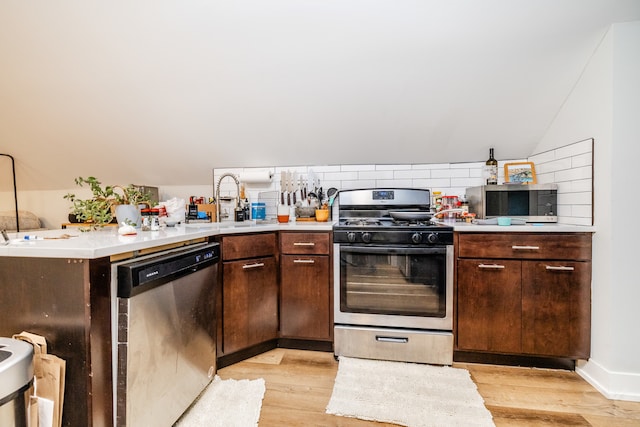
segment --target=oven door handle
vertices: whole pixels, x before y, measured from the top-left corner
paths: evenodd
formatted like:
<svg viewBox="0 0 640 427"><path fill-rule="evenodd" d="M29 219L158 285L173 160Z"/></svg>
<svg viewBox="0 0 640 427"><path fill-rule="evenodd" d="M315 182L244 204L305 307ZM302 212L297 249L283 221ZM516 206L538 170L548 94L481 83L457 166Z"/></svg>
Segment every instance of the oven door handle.
<svg viewBox="0 0 640 427"><path fill-rule="evenodd" d="M422 247L418 248L414 247L401 247L389 246L385 247L377 246L350 246L340 245L339 249L341 253L351 253L374 254L388 254L411 255L423 255L446 254L447 250L446 246L432 247Z"/></svg>

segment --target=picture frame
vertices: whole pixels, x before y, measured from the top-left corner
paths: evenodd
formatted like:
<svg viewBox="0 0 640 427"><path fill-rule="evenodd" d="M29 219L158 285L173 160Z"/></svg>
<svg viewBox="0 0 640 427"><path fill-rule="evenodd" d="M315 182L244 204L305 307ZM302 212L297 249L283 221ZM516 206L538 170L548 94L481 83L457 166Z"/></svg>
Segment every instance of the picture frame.
<svg viewBox="0 0 640 427"><path fill-rule="evenodd" d="M534 163L532 162L515 162L513 163L504 163L504 169L505 183L516 184L536 184L537 180Z"/></svg>

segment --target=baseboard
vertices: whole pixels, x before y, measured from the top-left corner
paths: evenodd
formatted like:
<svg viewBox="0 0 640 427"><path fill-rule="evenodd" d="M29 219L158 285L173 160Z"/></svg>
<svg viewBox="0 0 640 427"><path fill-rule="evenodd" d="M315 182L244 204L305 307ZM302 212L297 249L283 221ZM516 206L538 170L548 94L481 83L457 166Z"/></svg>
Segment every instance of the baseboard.
<svg viewBox="0 0 640 427"><path fill-rule="evenodd" d="M575 371L608 399L640 402L640 374L635 373L615 372L607 369L595 360L591 359L588 361L579 361L577 362Z"/></svg>
<svg viewBox="0 0 640 427"><path fill-rule="evenodd" d="M278 347L285 348L307 350L327 352L333 352L333 341L328 341L308 340L300 339L280 338L278 341Z"/></svg>
<svg viewBox="0 0 640 427"><path fill-rule="evenodd" d="M574 370L575 366L575 360L563 358L542 357L518 355L500 354L482 352L460 351L454 351L453 362L478 363L511 366L533 367L540 368L553 369Z"/></svg>

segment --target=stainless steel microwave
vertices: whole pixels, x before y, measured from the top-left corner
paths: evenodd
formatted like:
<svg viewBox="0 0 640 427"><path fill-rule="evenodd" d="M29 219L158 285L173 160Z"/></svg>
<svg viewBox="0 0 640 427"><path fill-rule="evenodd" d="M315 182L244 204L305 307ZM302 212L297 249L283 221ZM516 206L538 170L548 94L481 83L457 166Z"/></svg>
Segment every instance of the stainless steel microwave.
<svg viewBox="0 0 640 427"><path fill-rule="evenodd" d="M466 194L469 204L469 210L480 218L506 217L523 219L528 222L539 222L552 223L557 222L557 184L531 184L527 185L513 184L488 185L466 188Z"/></svg>

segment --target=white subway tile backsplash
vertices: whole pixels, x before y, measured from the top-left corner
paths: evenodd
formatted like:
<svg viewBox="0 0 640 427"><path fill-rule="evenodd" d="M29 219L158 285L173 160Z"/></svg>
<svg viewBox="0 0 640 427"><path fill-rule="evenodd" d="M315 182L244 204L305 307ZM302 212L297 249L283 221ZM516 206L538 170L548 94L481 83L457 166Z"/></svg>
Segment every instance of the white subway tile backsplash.
<svg viewBox="0 0 640 427"><path fill-rule="evenodd" d="M341 172L328 172L324 174L324 179L327 180L338 181L353 180L357 180L359 172L355 171L345 171Z"/></svg>
<svg viewBox="0 0 640 427"><path fill-rule="evenodd" d="M394 178L399 179L405 179L407 178L418 179L431 178L431 170L418 170L410 169L408 170L398 170L394 171Z"/></svg>
<svg viewBox="0 0 640 427"><path fill-rule="evenodd" d="M383 179L388 180L393 179L393 171L389 170L390 171L362 171L358 172L358 179L363 179L365 180L370 179L374 179L378 180Z"/></svg>
<svg viewBox="0 0 640 427"><path fill-rule="evenodd" d="M593 139L588 139L579 142L562 147L556 149L556 158L572 157L587 153L591 153L593 150Z"/></svg>
<svg viewBox="0 0 640 427"><path fill-rule="evenodd" d="M593 154L591 153L584 153L586 154L582 154L572 157L571 160L571 167L576 168L574 167L591 166L593 162Z"/></svg>
<svg viewBox="0 0 640 427"><path fill-rule="evenodd" d="M555 178L555 173L548 173L538 174L536 171L537 178L537 182L540 184L545 184L556 183Z"/></svg>
<svg viewBox="0 0 640 427"><path fill-rule="evenodd" d="M591 192L572 192L570 193L566 193L562 195L561 201L563 204L576 205L580 205L591 204L592 200L591 196Z"/></svg>
<svg viewBox="0 0 640 427"><path fill-rule="evenodd" d="M426 169L448 169L450 168L450 164L446 163L436 163L432 164L426 164L424 165Z"/></svg>
<svg viewBox="0 0 640 427"><path fill-rule="evenodd" d="M571 217L591 218L592 212L592 205L588 204L590 205L575 205L571 206Z"/></svg>
<svg viewBox="0 0 640 427"><path fill-rule="evenodd" d="M569 191L580 192L587 192L591 193L593 186L592 182L593 183L592 179L582 179L580 180L570 181L570 186L571 190Z"/></svg>
<svg viewBox="0 0 640 427"><path fill-rule="evenodd" d="M571 158L565 158L563 159L559 159L544 163L539 164L535 164L536 173L546 173L559 171L566 170L571 168Z"/></svg>
<svg viewBox="0 0 640 427"><path fill-rule="evenodd" d="M567 181L571 181L585 179L590 179L592 176L592 168L589 166L584 166L586 167L575 168L559 171L555 173L555 181L558 182Z"/></svg>
<svg viewBox="0 0 640 427"><path fill-rule="evenodd" d="M473 187L483 185L483 181L482 178L452 178L450 183L452 187L461 187L466 189L468 187Z"/></svg>
<svg viewBox="0 0 640 427"><path fill-rule="evenodd" d="M536 164L536 169L538 164L544 163L552 161L556 159L555 151L551 150L553 151L548 151L534 155L534 156L529 157L528 161L534 162L535 166Z"/></svg>
<svg viewBox="0 0 640 427"><path fill-rule="evenodd" d="M446 178L432 178L427 180L427 188L435 188L435 187L443 189L447 189L451 186L451 182L450 179ZM446 195L446 190L445 193Z"/></svg>
<svg viewBox="0 0 640 427"><path fill-rule="evenodd" d="M404 170L411 169L411 165L409 164L405 164L401 165L375 165L375 169L378 170L392 170L390 171Z"/></svg>
<svg viewBox="0 0 640 427"><path fill-rule="evenodd" d="M383 179L379 180L376 180L376 185L374 186L380 188L384 187L391 188L402 188L413 187L413 182L411 179L401 180L390 179L390 180Z"/></svg>
<svg viewBox="0 0 640 427"><path fill-rule="evenodd" d="M484 162L468 162L470 163L405 164L331 165L275 167L267 168L231 168L214 170L214 184L221 174L229 172L239 175L243 172L268 170L273 172L273 178L271 183L249 186L248 191L252 198L258 191L279 190L280 171L296 171L301 177L313 173L320 181L320 185L325 189L332 187L343 189L386 187L402 187L425 188L447 194L463 196L467 188L484 184L483 173ZM504 182L504 163L528 161L534 162L538 183L556 183L558 187L558 206L559 222L566 224L592 225L592 140L591 139L533 155L527 159L499 160L499 182ZM226 179L222 187L224 194L235 192L235 182Z"/></svg>
<svg viewBox="0 0 640 427"><path fill-rule="evenodd" d="M341 166L341 171L360 171L371 170L375 170L375 165L345 165Z"/></svg>

